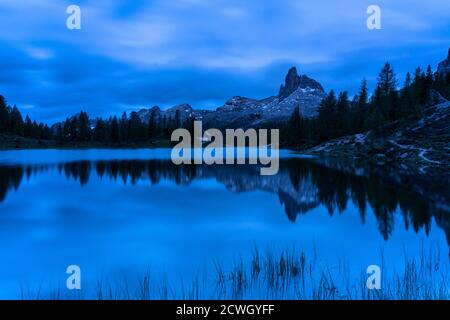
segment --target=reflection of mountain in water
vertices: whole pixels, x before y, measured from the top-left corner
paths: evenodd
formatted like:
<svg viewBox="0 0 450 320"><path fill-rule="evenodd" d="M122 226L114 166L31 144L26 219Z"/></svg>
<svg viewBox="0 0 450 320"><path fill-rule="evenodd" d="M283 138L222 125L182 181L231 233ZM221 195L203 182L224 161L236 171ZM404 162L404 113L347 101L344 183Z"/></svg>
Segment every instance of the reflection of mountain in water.
<svg viewBox="0 0 450 320"><path fill-rule="evenodd" d="M406 227L412 226L417 233L423 227L428 234L431 223L431 218L435 218L436 222L445 232L450 244L450 213L448 209L447 187L442 190L442 195L437 195L431 184L421 189L410 187L406 188L384 180L378 175L358 175L346 170L310 160L298 159L286 159L280 161L280 172L274 176L260 176L258 166L243 165L237 166L224 165L220 166L192 165L175 166L169 161L156 160L144 161L139 160L101 161L94 162L86 161L63 163L55 165L11 166L0 167L0 202L4 200L9 190L17 190L22 180L40 172L55 169L67 178L79 181L82 187L88 183L90 175L94 172L99 176L134 184L140 180L148 180L154 185L164 178L181 185L185 185L196 179L214 178L233 192L242 192L256 190L261 190L277 194L282 205L290 221L294 222L299 214L305 214L320 205L325 205L330 215L343 212L351 200L359 210L364 223L367 209L371 208L377 219L379 229L386 240L394 228L394 215L397 209L402 213ZM433 190L433 195L427 196L423 190ZM432 200L439 198L439 202Z"/></svg>

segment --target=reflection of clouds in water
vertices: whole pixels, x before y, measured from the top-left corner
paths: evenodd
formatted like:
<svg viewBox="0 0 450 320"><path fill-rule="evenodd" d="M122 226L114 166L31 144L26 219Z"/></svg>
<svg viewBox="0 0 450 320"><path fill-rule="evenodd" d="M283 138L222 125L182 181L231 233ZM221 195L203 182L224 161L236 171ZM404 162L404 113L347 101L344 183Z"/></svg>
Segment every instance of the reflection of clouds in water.
<svg viewBox="0 0 450 320"><path fill-rule="evenodd" d="M259 176L259 166L249 165L227 166L185 165L177 166L166 160L146 160L86 161L67 162L49 165L0 166L0 201L4 201L9 190L18 190L24 177L28 179L35 175L43 174L48 171L55 171L69 180L78 181L81 187L85 187L94 173L100 180L107 179L134 186L140 182L150 182L149 186L169 181L181 186L195 186L199 191L198 197L205 197L211 185L218 191L220 185L233 192L263 191L276 195L289 220L295 222L298 216L312 211L321 205L332 215L345 211L350 203L357 208L362 222L365 222L368 209L375 215L379 231L387 240L394 229L394 216L398 210L402 213L406 228L412 227L417 232L422 229L429 233L433 216L437 223L449 235L448 213L430 201L426 196L417 194L408 188L404 188L391 184L376 176L358 176L331 168L307 159L285 159L280 162L280 173L274 176ZM151 192L144 196L151 197ZM107 194L104 201L108 201Z"/></svg>

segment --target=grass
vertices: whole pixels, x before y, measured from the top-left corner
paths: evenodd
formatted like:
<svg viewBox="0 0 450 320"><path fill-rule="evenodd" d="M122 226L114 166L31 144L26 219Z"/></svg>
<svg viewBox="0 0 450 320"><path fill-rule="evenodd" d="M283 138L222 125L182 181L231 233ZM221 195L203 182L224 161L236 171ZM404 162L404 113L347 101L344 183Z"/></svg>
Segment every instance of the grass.
<svg viewBox="0 0 450 320"><path fill-rule="evenodd" d="M309 258L304 252L293 249L276 253L269 251L263 254L255 247L250 258L246 260L240 257L227 267L217 260L207 272L199 273L186 282L182 279L177 282L173 276L170 281L165 277L152 278L149 270L133 281L126 278L109 281L102 279L95 284L94 289L84 286L82 291L70 292L66 288L51 290L45 294L41 288L33 292L22 290L21 299L88 299L111 300L178 300L227 299L312 300L448 300L450 296L449 262L441 258L439 252L427 255L423 252L419 258L404 258L401 269L390 268L384 261L382 267L382 284L380 290L369 290L366 285L367 276L364 269L353 271L343 259L331 264L318 259L315 253Z"/></svg>
<svg viewBox="0 0 450 320"><path fill-rule="evenodd" d="M49 140L26 138L8 134L0 134L0 150L14 150L37 149L106 149L112 149L129 148L133 149L142 148L170 148L171 144L170 140L160 139L149 141L137 142L133 142L111 143L90 141L82 142L64 142L53 140Z"/></svg>

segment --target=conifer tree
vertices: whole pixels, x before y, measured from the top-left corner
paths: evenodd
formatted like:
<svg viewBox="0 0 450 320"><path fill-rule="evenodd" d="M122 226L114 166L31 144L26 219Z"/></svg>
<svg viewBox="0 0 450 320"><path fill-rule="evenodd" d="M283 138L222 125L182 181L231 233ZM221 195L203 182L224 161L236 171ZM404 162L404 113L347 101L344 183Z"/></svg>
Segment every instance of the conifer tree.
<svg viewBox="0 0 450 320"><path fill-rule="evenodd" d="M4 96L0 95L0 133L3 133L9 131L9 114L6 100Z"/></svg>
<svg viewBox="0 0 450 320"><path fill-rule="evenodd" d="M319 140L323 141L335 138L336 136L336 125L335 121L336 117L336 98L335 94L332 89L327 96L323 99L319 107L318 112L318 130Z"/></svg>
<svg viewBox="0 0 450 320"><path fill-rule="evenodd" d="M367 112L368 101L368 97L367 80L363 79L357 96L354 105L354 111L352 121L353 132L357 133L364 131L364 123Z"/></svg>

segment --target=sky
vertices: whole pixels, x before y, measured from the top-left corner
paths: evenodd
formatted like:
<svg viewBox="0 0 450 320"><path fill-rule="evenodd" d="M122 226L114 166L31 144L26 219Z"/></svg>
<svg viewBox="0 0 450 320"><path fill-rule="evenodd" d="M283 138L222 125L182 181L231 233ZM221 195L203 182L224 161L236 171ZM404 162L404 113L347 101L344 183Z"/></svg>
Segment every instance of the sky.
<svg viewBox="0 0 450 320"><path fill-rule="evenodd" d="M165 108L182 103L189 103L195 108L214 109L235 95L262 98L277 94L289 67L296 66L299 73L306 74L320 82L326 90L349 91L350 95L355 94L363 78L367 79L371 89L375 85L377 74L386 61L391 62L401 84L404 74L419 66L425 69L429 63L435 69L438 62L445 58L450 44L450 0L344 0L340 1L320 0L309 1L301 0L90 0L0 0L0 94L4 95L10 104L16 104L24 115L28 114L34 119L51 123L58 121L81 110L87 111L92 117L108 116L155 105ZM377 4L381 10L381 30L369 30L366 25L368 5ZM69 30L66 25L68 5L79 5L81 12L81 29Z"/></svg>

